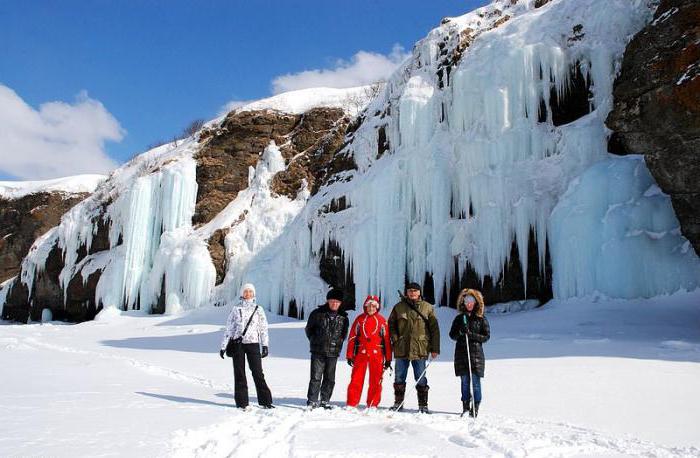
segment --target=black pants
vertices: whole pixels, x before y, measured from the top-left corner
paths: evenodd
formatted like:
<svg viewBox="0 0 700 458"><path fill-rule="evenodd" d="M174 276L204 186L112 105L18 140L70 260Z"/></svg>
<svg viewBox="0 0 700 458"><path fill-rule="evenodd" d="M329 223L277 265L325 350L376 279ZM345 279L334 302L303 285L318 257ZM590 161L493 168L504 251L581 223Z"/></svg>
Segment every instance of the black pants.
<svg viewBox="0 0 700 458"><path fill-rule="evenodd" d="M234 381L235 385L234 395L236 406L242 408L248 407L249 402L248 389L245 368L245 358L247 358L255 384L259 405L272 405L272 396L270 390L267 385L262 369L260 347L258 343L253 343L247 344L239 343L234 345L233 356Z"/></svg>
<svg viewBox="0 0 700 458"><path fill-rule="evenodd" d="M329 402L335 385L335 370L338 357L328 357L317 354L311 354L310 381L306 400L310 403L317 403L320 395L321 402Z"/></svg>

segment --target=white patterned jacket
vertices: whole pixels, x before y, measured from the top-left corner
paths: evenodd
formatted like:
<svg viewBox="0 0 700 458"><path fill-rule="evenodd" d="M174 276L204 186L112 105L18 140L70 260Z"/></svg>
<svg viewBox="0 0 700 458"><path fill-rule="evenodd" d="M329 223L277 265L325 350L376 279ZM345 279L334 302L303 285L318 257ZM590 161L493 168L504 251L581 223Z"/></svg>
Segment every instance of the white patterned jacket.
<svg viewBox="0 0 700 458"><path fill-rule="evenodd" d="M244 344L253 343L259 343L263 346L269 346L268 325L265 313L262 307L258 306L256 311L256 304L255 300L247 301L240 299L233 307L228 317L224 334L221 344L221 350L225 349L228 343L229 339L235 339L241 336L248 321L253 313L255 314L242 341Z"/></svg>

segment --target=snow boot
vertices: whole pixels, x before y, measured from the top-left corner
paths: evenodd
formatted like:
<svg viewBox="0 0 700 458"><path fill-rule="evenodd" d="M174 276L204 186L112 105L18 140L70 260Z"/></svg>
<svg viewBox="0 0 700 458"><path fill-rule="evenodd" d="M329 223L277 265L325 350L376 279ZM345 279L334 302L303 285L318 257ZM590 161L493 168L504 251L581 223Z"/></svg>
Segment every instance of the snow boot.
<svg viewBox="0 0 700 458"><path fill-rule="evenodd" d="M475 419L478 415L480 402L475 402L473 406L473 413L471 416Z"/></svg>
<svg viewBox="0 0 700 458"><path fill-rule="evenodd" d="M307 401L307 410L311 410L315 409L319 406L317 402L309 401Z"/></svg>
<svg viewBox="0 0 700 458"><path fill-rule="evenodd" d="M465 414L469 414L470 417L471 415L471 410L470 401L462 401L463 410L461 416L464 416Z"/></svg>
<svg viewBox="0 0 700 458"><path fill-rule="evenodd" d="M395 400L394 405L389 409L396 411L403 410L403 404L405 395L406 387L406 383L394 383L394 390Z"/></svg>
<svg viewBox="0 0 700 458"><path fill-rule="evenodd" d="M270 404L266 404L259 406L264 409L274 409L275 407L274 405Z"/></svg>
<svg viewBox="0 0 700 458"><path fill-rule="evenodd" d="M321 401L320 403L320 407L324 409L329 410L333 409L333 406L326 401Z"/></svg>
<svg viewBox="0 0 700 458"><path fill-rule="evenodd" d="M418 402L418 407L420 413L430 414L431 413L428 408L428 397L429 385L419 385L416 387Z"/></svg>

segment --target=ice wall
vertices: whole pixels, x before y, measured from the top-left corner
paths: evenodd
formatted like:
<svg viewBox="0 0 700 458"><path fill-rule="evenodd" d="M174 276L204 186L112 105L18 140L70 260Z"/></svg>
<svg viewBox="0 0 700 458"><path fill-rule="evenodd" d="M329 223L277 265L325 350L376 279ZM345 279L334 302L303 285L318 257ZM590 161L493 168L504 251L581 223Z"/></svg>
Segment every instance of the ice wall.
<svg viewBox="0 0 700 458"><path fill-rule="evenodd" d="M98 270L102 271L95 293L95 302L100 305L149 311L159 296L153 293L154 275L158 275L158 294L164 274L167 293L184 295L190 303L196 306L207 300L215 282L205 275L213 270L205 244L188 242L181 246L172 241L183 239L181 234L192 232L191 222L197 193L196 164L192 156L197 144L190 138L176 145L165 145L142 155L114 172L106 182L102 184L92 196L74 207L62 217L61 224L36 241L23 262L21 280L31 293L35 277L44 267L48 254L56 246L62 250L65 265L59 275L60 285L66 295L69 282L79 273L85 283L90 274ZM87 255L91 250L93 238L101 224L109 227L109 250ZM167 249L172 261L166 270L157 254ZM177 262L177 254L189 261ZM155 261L160 270L152 272ZM206 253L206 266L202 262Z"/></svg>
<svg viewBox="0 0 700 458"><path fill-rule="evenodd" d="M573 182L553 211L550 221L550 240L552 252L554 294L559 297L580 296L598 292L611 297L628 298L649 297L682 289L692 290L700 286L700 261L687 240L683 237L669 197L658 188L650 174L641 155L609 158L592 166Z"/></svg>
<svg viewBox="0 0 700 458"><path fill-rule="evenodd" d="M383 96L365 111L378 114L367 118L346 150L352 153L359 168L315 196L285 234L267 250L277 253L276 264L266 255L257 257L242 274L266 282L269 292L260 287L263 302L286 304L292 297L306 307L323 300L324 285L309 282L316 274L322 247L332 240L339 244L356 285L356 298L372 292L393 301L406 278L421 282L426 272L432 274L437 300L451 283L456 260L460 276L469 264L482 278L487 275L497 279L503 271L515 240L525 277L529 234L533 232L540 251L540 268L543 268L549 215L572 180L597 161L606 159L607 131L603 122L611 106L611 87L627 40L650 19L652 10L642 1L577 0L553 2L533 11L531 2L498 2L459 18L452 18L415 46L412 57L388 82ZM566 125L554 126L550 97L553 91L561 102L570 90L570 77L576 67L590 84L590 113ZM444 59L443 46L466 32L475 37L442 89L436 72ZM335 214L324 210L331 200L345 197L349 208ZM378 158L377 131L385 130L390 151ZM573 28L579 24L586 35L576 37Z"/></svg>

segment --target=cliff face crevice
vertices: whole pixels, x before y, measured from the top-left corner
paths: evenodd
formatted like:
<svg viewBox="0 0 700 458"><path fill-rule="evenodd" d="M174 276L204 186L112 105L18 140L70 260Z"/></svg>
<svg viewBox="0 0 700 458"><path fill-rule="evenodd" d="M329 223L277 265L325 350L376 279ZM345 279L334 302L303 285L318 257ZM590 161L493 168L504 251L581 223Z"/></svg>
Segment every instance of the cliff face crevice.
<svg viewBox="0 0 700 458"><path fill-rule="evenodd" d="M194 225L207 223L242 191L248 187L249 169L257 164L261 153L272 140L276 143L288 164L288 168L275 177L272 188L277 194L295 198L304 181L314 194L332 173L348 165L334 166L335 154L342 146L350 119L341 108L313 108L302 114L289 114L271 110L232 112L225 119L219 128L203 133L205 141L200 151L196 154L198 191L196 210L193 220Z"/></svg>
<svg viewBox="0 0 700 458"><path fill-rule="evenodd" d="M0 283L19 274L21 261L27 254L33 242L40 236L59 223L62 215L76 204L85 198L89 194L67 194L60 192L40 192L13 199L5 199L0 197Z"/></svg>
<svg viewBox="0 0 700 458"><path fill-rule="evenodd" d="M670 196L684 236L692 243L696 253L700 253L700 146L700 3L694 0L662 0L652 21L632 39L625 52L620 73L616 80L613 93L615 106L605 122L614 131L609 146L610 152L618 154L636 153L644 155L648 167L661 189Z"/></svg>

